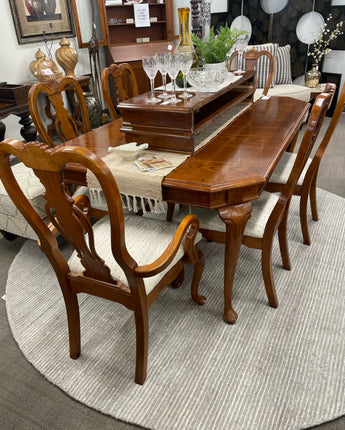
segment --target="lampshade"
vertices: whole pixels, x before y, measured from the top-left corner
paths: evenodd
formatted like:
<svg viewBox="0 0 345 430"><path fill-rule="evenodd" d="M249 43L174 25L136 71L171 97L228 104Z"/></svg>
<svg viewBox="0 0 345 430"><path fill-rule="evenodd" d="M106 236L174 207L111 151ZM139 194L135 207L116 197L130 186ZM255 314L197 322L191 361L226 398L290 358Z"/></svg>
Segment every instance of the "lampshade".
<svg viewBox="0 0 345 430"><path fill-rule="evenodd" d="M232 21L230 28L232 30L236 29L243 30L249 33L249 38L251 37L252 31L252 26L250 20L245 16L241 15L237 17Z"/></svg>
<svg viewBox="0 0 345 430"><path fill-rule="evenodd" d="M273 14L279 12L283 9L284 9L288 2L288 0L260 0L261 6L265 13L269 14Z"/></svg>
<svg viewBox="0 0 345 430"><path fill-rule="evenodd" d="M313 11L305 14L300 18L297 24L296 28L296 32L298 39L302 42L306 44L310 44L315 42L315 41L319 40L323 32L324 26L324 19L322 15L317 12Z"/></svg>

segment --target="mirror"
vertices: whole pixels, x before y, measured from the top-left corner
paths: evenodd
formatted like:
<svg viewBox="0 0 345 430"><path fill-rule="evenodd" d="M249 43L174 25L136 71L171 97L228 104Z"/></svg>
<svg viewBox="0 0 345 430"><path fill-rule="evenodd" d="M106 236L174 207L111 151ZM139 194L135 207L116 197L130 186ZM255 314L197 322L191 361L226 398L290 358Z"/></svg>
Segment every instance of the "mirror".
<svg viewBox="0 0 345 430"><path fill-rule="evenodd" d="M96 37L97 37L99 46L103 46L107 45L107 32L105 20L105 4L104 0L90 0L88 3L84 0L72 0L72 4L76 29L79 48L88 48L88 43L92 36L92 30L93 14L96 27Z"/></svg>

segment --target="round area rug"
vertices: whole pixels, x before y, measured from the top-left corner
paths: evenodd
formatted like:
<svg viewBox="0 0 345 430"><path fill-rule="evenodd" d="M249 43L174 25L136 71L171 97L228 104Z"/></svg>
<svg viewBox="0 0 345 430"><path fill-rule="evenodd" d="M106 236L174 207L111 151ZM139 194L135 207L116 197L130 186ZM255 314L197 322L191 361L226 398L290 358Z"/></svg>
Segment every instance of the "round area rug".
<svg viewBox="0 0 345 430"><path fill-rule="evenodd" d="M201 307L192 302L190 295L191 274L187 270L185 282L178 290L165 289L150 310L150 339L148 377L143 387L134 383L135 357L135 331L133 314L118 304L85 295L80 296L82 338L82 354L78 360L69 359L66 315L62 296L53 271L34 241L27 241L15 259L9 272L6 294L6 305L11 329L19 347L29 362L51 382L84 404L124 421L152 429L176 429L289 430L306 428L335 418L345 413L345 345L344 338L345 316L345 222L345 200L318 189L319 222L310 222L312 246L308 247L302 243L298 214L298 199L294 196L289 221L289 239L292 271L282 270L277 242L273 254L274 270L279 306L276 310L268 306L260 267L260 252L242 247L236 274L233 305L239 316L235 326L226 324L223 319L223 245L201 241L207 261L199 292L207 297L207 303Z"/></svg>

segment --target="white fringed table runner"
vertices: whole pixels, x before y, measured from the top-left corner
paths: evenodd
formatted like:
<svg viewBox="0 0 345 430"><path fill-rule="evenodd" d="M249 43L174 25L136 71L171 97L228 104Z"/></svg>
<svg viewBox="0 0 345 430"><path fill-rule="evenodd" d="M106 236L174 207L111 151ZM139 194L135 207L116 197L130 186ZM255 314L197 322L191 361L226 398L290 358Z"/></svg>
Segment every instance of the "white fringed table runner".
<svg viewBox="0 0 345 430"><path fill-rule="evenodd" d="M187 159L191 155L163 151L149 150L145 150L143 154L146 157L154 156L165 158L172 163L172 167L166 168L160 170L143 172L135 165L133 161L124 160L112 151L102 158L108 166L116 180L123 199L124 208L136 212L141 210L145 213L147 204L153 213L161 213L165 211L165 207L163 203L162 190L162 179ZM249 108L250 104L246 103L241 103L215 118L211 124L195 136L195 152L201 148L221 131L243 112ZM103 193L100 189L101 188L95 176L89 170L87 173L87 181L90 192L91 205L97 208L106 209Z"/></svg>

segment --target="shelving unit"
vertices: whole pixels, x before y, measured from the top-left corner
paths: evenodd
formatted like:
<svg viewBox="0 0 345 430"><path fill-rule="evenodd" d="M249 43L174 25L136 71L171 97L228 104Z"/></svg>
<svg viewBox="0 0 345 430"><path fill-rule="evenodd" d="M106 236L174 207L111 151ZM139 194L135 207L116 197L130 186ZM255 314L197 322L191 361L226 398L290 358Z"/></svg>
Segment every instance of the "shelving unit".
<svg viewBox="0 0 345 430"><path fill-rule="evenodd" d="M158 20L151 22L149 27L136 27L134 20L134 6L131 4L127 4L107 6L104 5L103 14L106 25L107 31L108 46L106 48L106 57L107 65L115 63L129 62L135 72L138 83L140 94L149 90L149 81L145 73L142 68L141 62L143 55L152 55L157 52L162 51L166 51L171 43L174 34L173 15L173 0L166 0L162 3L150 0L149 5L149 10L150 18L155 18ZM148 38L150 40L145 42L139 41ZM130 23L125 21L129 19L134 21Z"/></svg>

